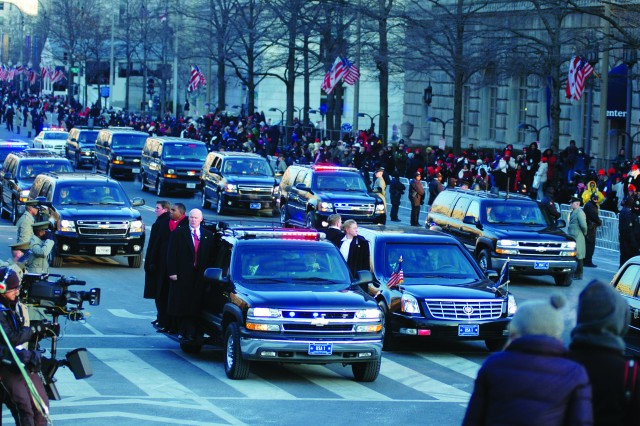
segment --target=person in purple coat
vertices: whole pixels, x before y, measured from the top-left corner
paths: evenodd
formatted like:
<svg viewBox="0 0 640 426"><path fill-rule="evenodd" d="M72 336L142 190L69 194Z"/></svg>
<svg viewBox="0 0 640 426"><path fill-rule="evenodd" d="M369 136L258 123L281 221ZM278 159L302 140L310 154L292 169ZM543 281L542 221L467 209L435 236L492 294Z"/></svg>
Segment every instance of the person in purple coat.
<svg viewBox="0 0 640 426"><path fill-rule="evenodd" d="M463 422L463 426L486 425L552 426L557 425L593 425L593 417L589 379L585 370L580 364L567 358L567 351L561 339L564 328L564 320L561 308L567 303L563 295L555 294L548 300L527 301L520 306L510 325L510 342L504 350L489 357L478 372L473 392Z"/></svg>

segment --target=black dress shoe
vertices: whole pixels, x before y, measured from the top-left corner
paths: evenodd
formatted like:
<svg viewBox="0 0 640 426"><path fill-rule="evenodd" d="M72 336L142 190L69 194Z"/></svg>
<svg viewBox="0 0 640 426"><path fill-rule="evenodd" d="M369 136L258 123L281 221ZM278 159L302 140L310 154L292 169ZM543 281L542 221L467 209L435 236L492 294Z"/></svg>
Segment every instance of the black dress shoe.
<svg viewBox="0 0 640 426"><path fill-rule="evenodd" d="M159 325L159 324L158 320L155 320L151 322L152 326L154 326L154 327Z"/></svg>

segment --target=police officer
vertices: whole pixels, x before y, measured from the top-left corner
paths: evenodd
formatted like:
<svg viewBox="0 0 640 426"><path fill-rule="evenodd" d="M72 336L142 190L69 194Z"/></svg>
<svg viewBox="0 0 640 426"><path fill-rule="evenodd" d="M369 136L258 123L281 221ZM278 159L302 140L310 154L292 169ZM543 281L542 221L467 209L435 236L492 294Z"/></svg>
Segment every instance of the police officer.
<svg viewBox="0 0 640 426"><path fill-rule="evenodd" d="M0 374L4 397L4 401L10 409L17 425L46 425L49 406L49 401L41 378L38 373L40 369L40 353L27 349L27 343L36 333L35 329L27 325L18 300L20 285L20 280L15 272L7 267L0 268L0 279L4 285L4 292L0 292L0 324L7 338L9 345L13 347L20 362L24 365L26 373L36 389L39 399L31 394L25 377L17 366L13 362L13 356L5 357L10 363L0 362ZM6 347L8 343L3 339L1 343ZM42 406L34 400L42 401Z"/></svg>
<svg viewBox="0 0 640 426"><path fill-rule="evenodd" d="M32 226L35 223L38 212L38 205L37 201L33 200L25 201L25 212L20 218L16 224L17 230L17 243L29 243L33 235L33 231Z"/></svg>
<svg viewBox="0 0 640 426"><path fill-rule="evenodd" d="M404 193L406 188L404 184L399 180L399 172L395 171L393 174L393 178L389 186L390 188L390 194L391 206L390 219L397 222L401 220L398 217L399 207L401 203L401 197Z"/></svg>
<svg viewBox="0 0 640 426"><path fill-rule="evenodd" d="M27 243L17 243L10 245L12 257L6 261L0 261L0 267L8 267L14 271L18 276L21 283L23 275L26 271L26 267L25 263L31 255L30 249L30 245L27 241Z"/></svg>
<svg viewBox="0 0 640 426"><path fill-rule="evenodd" d="M30 243L30 248L32 255L27 265L29 272L41 274L49 274L49 265L48 258L54 245L53 236L49 228L49 221L35 222L32 226L34 234L31 238Z"/></svg>
<svg viewBox="0 0 640 426"><path fill-rule="evenodd" d="M640 200L634 200L634 197L626 196L623 201L623 207L619 215L619 233L620 255L620 267L629 259L637 255L639 251L640 231L640 225L638 221L638 214L640 214Z"/></svg>

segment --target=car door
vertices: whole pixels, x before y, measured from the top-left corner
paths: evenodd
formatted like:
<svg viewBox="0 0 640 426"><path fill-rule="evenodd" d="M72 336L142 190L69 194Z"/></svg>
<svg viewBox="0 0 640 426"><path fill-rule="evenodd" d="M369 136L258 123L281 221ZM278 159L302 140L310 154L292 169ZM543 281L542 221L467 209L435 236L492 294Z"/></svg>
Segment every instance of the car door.
<svg viewBox="0 0 640 426"><path fill-rule="evenodd" d="M219 157L215 157L210 167L217 169L217 172L211 172L207 171L207 184L210 188L210 192L211 198L216 200L216 206L219 201L220 194L221 194L224 188L223 187L226 182L222 173L223 168L226 162L235 160L229 159L224 160Z"/></svg>
<svg viewBox="0 0 640 426"><path fill-rule="evenodd" d="M159 180L161 172L161 158L164 145L157 141L153 141L149 148L149 155L147 159L147 169L145 172L147 183L155 187L156 184Z"/></svg>
<svg viewBox="0 0 640 426"><path fill-rule="evenodd" d="M633 263L629 263L624 270L617 274L618 280L613 284L616 289L628 302L631 313L631 320L626 340L628 344L634 346L636 351L640 351L640 297L639 293L640 275L640 264Z"/></svg>
<svg viewBox="0 0 640 426"><path fill-rule="evenodd" d="M455 203L451 213L449 224L448 232L454 237L464 244L464 229L465 225L463 222L465 214L468 208L470 203L470 199L465 196L461 196Z"/></svg>
<svg viewBox="0 0 640 426"><path fill-rule="evenodd" d="M472 198L464 215L463 222L459 232L459 241L463 243L472 253L476 246L476 242L478 238L482 233L476 224L480 218L480 202ZM464 217L468 221L474 220L474 223L464 223Z"/></svg>
<svg viewBox="0 0 640 426"><path fill-rule="evenodd" d="M5 162L2 172L2 208L9 208L11 201L11 196L12 192L10 183L6 180L4 176L8 173L15 173L15 168L16 160L13 156L9 156Z"/></svg>
<svg viewBox="0 0 640 426"><path fill-rule="evenodd" d="M311 170L302 169L297 175L289 192L288 205L288 210L290 217L293 221L304 223L306 219L306 209L307 191L299 189L297 185L304 185L307 180L308 175L309 177L308 181L310 181Z"/></svg>

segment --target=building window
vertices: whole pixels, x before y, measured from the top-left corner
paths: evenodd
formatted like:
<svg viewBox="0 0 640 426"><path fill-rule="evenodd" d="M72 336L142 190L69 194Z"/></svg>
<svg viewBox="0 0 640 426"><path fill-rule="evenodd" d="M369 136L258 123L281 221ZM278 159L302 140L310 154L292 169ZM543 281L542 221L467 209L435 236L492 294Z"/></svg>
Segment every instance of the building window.
<svg viewBox="0 0 640 426"><path fill-rule="evenodd" d="M461 132L463 137L469 137L470 109L470 97L471 91L469 86L465 85L463 88L462 99L462 117Z"/></svg>
<svg viewBox="0 0 640 426"><path fill-rule="evenodd" d="M527 79L525 78L520 79L520 83L518 91L518 101L519 105L518 110L518 124L527 123L527 108L528 94ZM524 143L526 134L525 130L521 129L518 133L518 143Z"/></svg>
<svg viewBox="0 0 640 426"><path fill-rule="evenodd" d="M497 108L497 100L498 88L495 86L490 86L489 89L488 121L488 138L495 141L496 139Z"/></svg>

